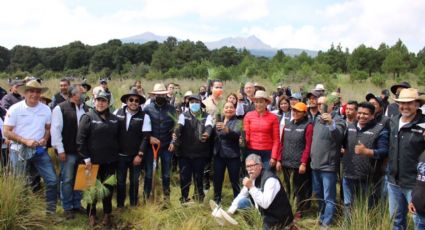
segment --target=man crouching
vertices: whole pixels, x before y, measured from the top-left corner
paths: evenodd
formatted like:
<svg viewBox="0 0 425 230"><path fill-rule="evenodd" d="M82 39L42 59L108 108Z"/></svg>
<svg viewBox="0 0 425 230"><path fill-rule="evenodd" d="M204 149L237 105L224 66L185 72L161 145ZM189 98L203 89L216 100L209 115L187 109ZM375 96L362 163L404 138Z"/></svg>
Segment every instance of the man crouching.
<svg viewBox="0 0 425 230"><path fill-rule="evenodd" d="M238 209L249 208L251 205L250 197L254 201L256 208L258 208L263 218L263 229L297 229L293 224L293 213L285 191L278 177L271 171L263 168L261 157L255 154L250 154L246 159L245 163L249 178L245 177L242 182L244 186L239 195L235 198L227 212L233 214Z"/></svg>

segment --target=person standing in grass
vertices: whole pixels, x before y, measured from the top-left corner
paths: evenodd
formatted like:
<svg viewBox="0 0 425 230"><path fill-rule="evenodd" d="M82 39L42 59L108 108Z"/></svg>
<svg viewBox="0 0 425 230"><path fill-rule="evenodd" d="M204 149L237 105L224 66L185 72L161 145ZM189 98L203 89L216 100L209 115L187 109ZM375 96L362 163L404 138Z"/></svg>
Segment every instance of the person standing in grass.
<svg viewBox="0 0 425 230"><path fill-rule="evenodd" d="M120 130L119 134L120 152L118 155L117 176L117 208L124 208L124 205L126 197L126 189L127 173L129 170L129 177L130 183L129 190L130 206L135 207L138 203L139 179L141 173L142 167L141 163L145 152L146 152L148 141L147 139L151 131L151 122L149 116L142 111L140 105L144 103L146 100L139 92L136 88L132 88L129 93L126 94L121 97L121 102L126 104L124 107L119 109L114 113L118 118Z"/></svg>
<svg viewBox="0 0 425 230"><path fill-rule="evenodd" d="M387 168L388 178L388 188L389 208L390 214L393 218L394 224L394 229L407 229L407 221L408 203L410 203L412 198L412 190L416 183L417 169L415 166L418 164L419 157L425 148L425 140L423 136L425 129L421 126L425 121L425 117L419 108L425 102L425 98L418 95L418 89L410 88L400 90L398 98L394 99L398 104L400 114L391 118L390 125L390 135L389 144L390 142L388 169ZM414 222L418 223L416 216L413 217Z"/></svg>
<svg viewBox="0 0 425 230"><path fill-rule="evenodd" d="M288 194L291 194L291 187L294 187L294 196L296 199L296 207L295 219L301 219L303 212L305 212L310 202L308 199L310 199L312 191L311 184L311 170L308 164L310 160L310 153L313 131L313 126L309 121L306 115L307 111L307 106L302 102L297 102L292 108L292 121L286 123L282 137L282 153L278 156L276 170L283 170L284 182Z"/></svg>
<svg viewBox="0 0 425 230"><path fill-rule="evenodd" d="M96 96L94 100L94 109L83 115L82 116L79 125L76 142L78 147L78 153L83 157L87 170L91 170L92 164L99 164L99 169L97 178L103 182L108 178L116 173L118 154L120 152L119 137L119 127L118 118L113 114L109 110L110 94L104 91L100 91ZM109 185L106 186L110 193L102 199L104 216L102 223L106 226L110 226L111 222L113 187ZM95 202L87 205L87 213L89 217L89 224L92 228L96 222L96 205L97 201L93 201Z"/></svg>
<svg viewBox="0 0 425 230"><path fill-rule="evenodd" d="M320 97L317 104L319 108L320 116L319 118L315 120L313 132L312 144L310 158L311 156L312 181L313 187L313 191L319 200L319 210L320 218L319 223L323 228L327 228L332 223L336 209L336 193L337 173L339 169L341 147L346 126L344 121L337 115L332 116L331 114L333 110L333 103L328 101L328 97Z"/></svg>
<svg viewBox="0 0 425 230"><path fill-rule="evenodd" d="M189 111L180 114L178 121L178 127L175 132L177 139L175 142L179 149L179 158L180 180L181 196L180 200L182 204L188 203L190 201L189 196L189 191L192 178L194 178L195 184L195 200L202 202L205 196L203 189L203 183L204 169L207 162L211 155L211 139L210 139L213 127L212 117L202 110L201 107L205 107L202 103L199 95L192 95L188 97L189 101Z"/></svg>
<svg viewBox="0 0 425 230"><path fill-rule="evenodd" d="M216 134L214 142L214 179L213 177L214 185L214 199L217 204L221 203L222 186L224 179L226 167L227 168L234 197L238 195L240 191L239 180L239 174L241 165L240 156L239 140L241 133L241 121L237 119L235 111L236 109L235 104L231 102L227 102L224 106L223 112L224 118L223 122L216 122L215 131Z"/></svg>
<svg viewBox="0 0 425 230"><path fill-rule="evenodd" d="M6 115L4 123L4 136L12 142L10 148L10 161L13 171L16 175L29 176L29 166L32 164L44 180L46 187L46 213L50 215L56 213L57 191L57 178L52 161L47 152L46 145L50 135L51 117L51 112L49 107L40 102L40 97L42 93L47 91L47 88L42 86L37 80L30 80L23 86L20 89L25 97L25 99L11 106Z"/></svg>
<svg viewBox="0 0 425 230"><path fill-rule="evenodd" d="M82 193L73 189L76 173L77 166L81 159L78 153L77 148L76 140L79 122L82 115L88 111L88 107L84 103L81 97L82 91L80 85L75 85L68 87L67 100L57 105L53 110L52 116L51 135L52 146L56 149L60 163L60 190L62 205L66 219L73 219L76 212L78 213L85 212L81 206Z"/></svg>
<svg viewBox="0 0 425 230"><path fill-rule="evenodd" d="M176 109L171 104L167 102L167 93L169 92L161 82L154 85L153 91L150 92L151 98L153 102L144 107L144 111L148 116L149 114L152 131L149 138L150 145L161 145L158 154L158 158L161 161L162 181L164 200L168 202L170 198L170 183L172 160L172 156L175 149L172 139L172 135L175 122L172 117L176 115ZM152 189L153 167L153 151L152 147L148 147L144 159L145 176L144 181L144 198L145 200L149 199Z"/></svg>
<svg viewBox="0 0 425 230"><path fill-rule="evenodd" d="M350 215L350 208L354 202L362 202L355 197L363 197L367 199L369 208L374 208L379 200L382 188L383 175L382 170L382 163L388 154L388 131L382 124L378 123L374 117L375 109L374 105L368 102L363 102L358 104L357 115L357 121L353 123L348 124L345 141L345 151L342 159L343 167L343 177L344 211L345 217L348 219Z"/></svg>
<svg viewBox="0 0 425 230"><path fill-rule="evenodd" d="M52 99L51 108L53 109L59 104L67 100L68 98L68 88L70 87L70 83L69 79L65 78L62 78L60 81L60 92L56 93L53 97Z"/></svg>
<svg viewBox="0 0 425 230"><path fill-rule="evenodd" d="M254 101L255 105L255 111L250 112L245 116L243 121L246 138L247 154L251 154L253 153L259 155L263 161L263 167L267 169L271 167L275 167L277 156L279 153L280 142L279 135L279 125L277 116L267 110L267 105L272 102L266 92L260 90L255 93Z"/></svg>

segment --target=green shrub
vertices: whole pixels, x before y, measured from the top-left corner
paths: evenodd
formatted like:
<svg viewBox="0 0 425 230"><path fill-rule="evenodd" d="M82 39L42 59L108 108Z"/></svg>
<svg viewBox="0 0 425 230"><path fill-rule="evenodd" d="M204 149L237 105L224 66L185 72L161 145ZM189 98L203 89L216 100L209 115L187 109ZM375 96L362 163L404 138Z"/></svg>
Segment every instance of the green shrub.
<svg viewBox="0 0 425 230"><path fill-rule="evenodd" d="M381 87L385 86L386 81L386 77L382 74L377 74L373 75L371 79L371 83L379 87Z"/></svg>

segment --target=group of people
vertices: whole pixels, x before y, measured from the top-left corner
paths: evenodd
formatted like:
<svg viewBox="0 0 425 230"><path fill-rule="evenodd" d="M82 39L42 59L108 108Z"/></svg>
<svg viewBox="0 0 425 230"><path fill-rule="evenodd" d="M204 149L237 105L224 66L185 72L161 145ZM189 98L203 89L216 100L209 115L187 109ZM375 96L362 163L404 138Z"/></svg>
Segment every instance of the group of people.
<svg viewBox="0 0 425 230"><path fill-rule="evenodd" d="M114 110L114 100L107 81L102 79L89 97L91 86L85 82L73 84L67 79L60 80L60 92L54 95L52 101L42 100L42 94L48 90L38 79L11 82L10 92L3 97L1 107L6 111L2 130L9 154L2 159L8 159L13 172L33 180L38 175L42 177L46 188L47 214L55 214L59 192L65 217L70 220L77 213L87 213L90 226L96 225L96 202L89 204L85 210L81 205L82 192L73 190L77 164L84 164L89 171L94 164L99 165L98 179L103 180L114 174L117 178L116 195L117 208L125 208L127 176L129 180L129 204L136 207L139 202L139 179L144 169L143 192L142 200L146 202L152 195L153 172L157 167L161 169L162 194L165 203L170 202L170 185L173 163L178 165L182 205L203 201L212 176L215 203L222 203L222 188L227 168L234 199L227 212L232 215L239 209L256 206L261 212L264 229L296 228L294 222L302 218L306 211L310 210L312 198L317 197L320 226L326 229L334 222L337 200L337 183L341 185L340 194L346 220L351 219L351 208L355 202L365 202L359 197L367 197L367 204L371 209L388 198L394 229L407 229L407 212L413 212L416 229L425 229L425 153L425 117L421 110L425 97L405 82L390 87L396 102L389 104L389 91L383 90L381 95L367 94L362 102L351 100L343 102L339 92L326 93L324 85L319 84L307 94L280 87L270 96L264 87L249 82L238 92L223 96L224 82L217 80L199 88L199 92L186 92L181 100L176 95L176 84L155 84L152 91L145 93L139 80L119 99L123 104ZM110 192L103 199L103 224L110 226L114 186L107 185ZM60 174L56 175L52 161L46 150L51 144L60 162ZM296 201L295 214L292 211L288 194L292 194ZM193 196L188 195L193 180L195 187ZM154 165L156 153L160 164ZM283 180L278 177L282 172Z"/></svg>

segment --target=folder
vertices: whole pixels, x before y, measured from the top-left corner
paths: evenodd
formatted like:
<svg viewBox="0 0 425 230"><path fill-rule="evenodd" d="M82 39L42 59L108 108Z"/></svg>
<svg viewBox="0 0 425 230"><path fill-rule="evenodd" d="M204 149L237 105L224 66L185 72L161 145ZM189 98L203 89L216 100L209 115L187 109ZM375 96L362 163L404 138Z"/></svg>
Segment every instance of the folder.
<svg viewBox="0 0 425 230"><path fill-rule="evenodd" d="M74 190L84 190L96 184L96 180L99 167L100 166L96 164L92 164L91 170L86 170L86 169L84 164L79 164L78 167L75 181Z"/></svg>

